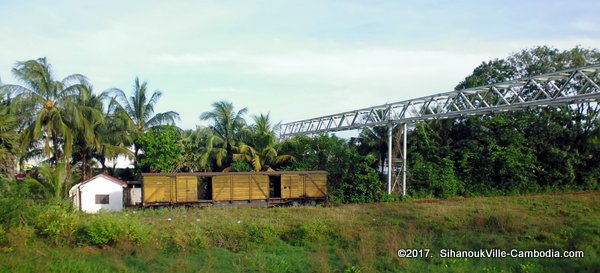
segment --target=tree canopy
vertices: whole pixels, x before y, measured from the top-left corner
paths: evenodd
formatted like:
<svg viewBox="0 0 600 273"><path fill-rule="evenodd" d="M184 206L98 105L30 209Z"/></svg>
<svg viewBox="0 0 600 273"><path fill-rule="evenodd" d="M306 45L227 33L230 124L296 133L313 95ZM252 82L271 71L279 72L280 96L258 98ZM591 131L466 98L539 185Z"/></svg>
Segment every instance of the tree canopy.
<svg viewBox="0 0 600 273"><path fill-rule="evenodd" d="M330 199L339 202L368 202L390 199L384 192L384 163L387 156L387 127L366 128L350 141L327 135L299 136L283 141L277 139L279 124L268 114L248 115L248 108L236 109L230 101L214 101L211 109L200 114L200 121L207 122L207 126L184 130L174 126L180 115L172 110L156 114L155 109L163 93L158 90L150 93L147 82L135 78L131 95L115 88L96 93L89 79L79 74L72 74L59 81L46 57L17 63L12 71L19 84L0 84L0 170L5 177L12 177L15 164L37 156L46 164L34 171L40 195L52 198L66 195L65 188L80 179L86 179L100 171L116 172L107 165L109 160L124 157L134 159L134 170L126 171L132 180L143 171L172 172L225 171L326 170L328 174ZM408 135L408 195L447 197L462 195L481 195L566 190L598 189L600 176L600 128L598 118L600 107L597 102L580 104L421 122L411 126ZM484 61L455 86L457 90L580 66L600 63L600 51L579 47L567 50L540 46L514 53L506 58ZM393 129L395 141L399 139L398 128Z"/></svg>

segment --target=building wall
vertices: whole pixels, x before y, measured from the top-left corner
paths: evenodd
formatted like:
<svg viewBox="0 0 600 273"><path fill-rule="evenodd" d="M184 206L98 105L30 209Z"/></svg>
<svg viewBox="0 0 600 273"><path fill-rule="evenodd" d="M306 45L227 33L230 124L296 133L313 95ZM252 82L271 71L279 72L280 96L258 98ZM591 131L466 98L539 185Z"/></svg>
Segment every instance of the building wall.
<svg viewBox="0 0 600 273"><path fill-rule="evenodd" d="M105 178L100 176L80 187L81 195L81 210L90 213L95 213L102 209L112 211L120 211L123 207L123 187ZM96 204L96 195L103 194L109 195L109 204Z"/></svg>

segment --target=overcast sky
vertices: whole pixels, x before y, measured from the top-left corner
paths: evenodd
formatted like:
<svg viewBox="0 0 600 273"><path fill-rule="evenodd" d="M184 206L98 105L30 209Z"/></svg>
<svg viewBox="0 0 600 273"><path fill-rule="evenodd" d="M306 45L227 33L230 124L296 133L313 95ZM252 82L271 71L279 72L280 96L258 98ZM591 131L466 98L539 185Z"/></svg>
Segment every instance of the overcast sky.
<svg viewBox="0 0 600 273"><path fill-rule="evenodd" d="M177 124L184 129L205 124L198 119L200 113L211 110L211 102L224 99L233 102L236 108L249 107L249 114L270 113L274 120L288 122L452 90L454 86L483 61L505 57L513 52L538 45L547 45L566 50L578 45L600 49L600 1L373 1L59 1L0 1L0 76L4 83L15 83L10 71L16 62L45 56L53 66L57 77L62 78L73 73L82 73L91 80L96 91L117 87L129 93L136 75L148 82L151 90L161 90L164 94L157 107L158 111L176 110L183 119Z"/></svg>

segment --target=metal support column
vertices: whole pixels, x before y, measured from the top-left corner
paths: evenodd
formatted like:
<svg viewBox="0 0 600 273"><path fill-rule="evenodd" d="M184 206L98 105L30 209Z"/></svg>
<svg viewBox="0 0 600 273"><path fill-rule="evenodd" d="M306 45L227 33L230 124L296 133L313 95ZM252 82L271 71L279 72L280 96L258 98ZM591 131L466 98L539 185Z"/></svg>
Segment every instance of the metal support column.
<svg viewBox="0 0 600 273"><path fill-rule="evenodd" d="M393 127L390 123L388 126L388 194L391 194L392 190L392 175L393 171L392 160L392 141Z"/></svg>
<svg viewBox="0 0 600 273"><path fill-rule="evenodd" d="M407 124L403 122L403 128L402 130L403 134L403 138L402 159L402 195L406 197L406 179L407 173L406 175L407 167Z"/></svg>

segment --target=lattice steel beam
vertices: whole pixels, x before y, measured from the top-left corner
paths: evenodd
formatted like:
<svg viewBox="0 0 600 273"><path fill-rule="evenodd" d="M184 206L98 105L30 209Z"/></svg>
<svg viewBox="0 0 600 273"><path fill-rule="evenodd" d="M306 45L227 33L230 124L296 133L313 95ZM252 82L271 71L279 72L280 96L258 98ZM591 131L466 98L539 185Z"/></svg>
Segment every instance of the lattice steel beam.
<svg viewBox="0 0 600 273"><path fill-rule="evenodd" d="M527 108L535 106L564 105L600 100L600 65L592 65L505 82L461 90L448 92L399 102L381 105L320 117L282 124L279 138L286 138L300 134L310 134L358 129L365 127L369 127L393 124L409 123L438 118L450 118L468 115L473 115Z"/></svg>

